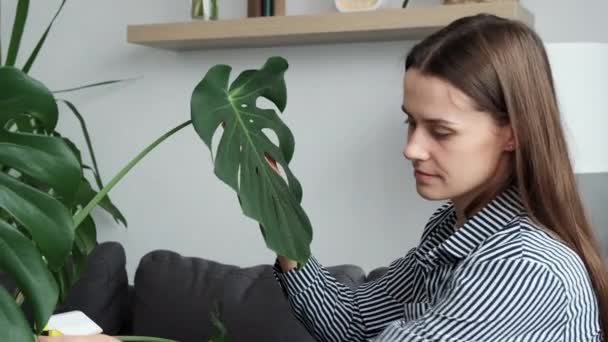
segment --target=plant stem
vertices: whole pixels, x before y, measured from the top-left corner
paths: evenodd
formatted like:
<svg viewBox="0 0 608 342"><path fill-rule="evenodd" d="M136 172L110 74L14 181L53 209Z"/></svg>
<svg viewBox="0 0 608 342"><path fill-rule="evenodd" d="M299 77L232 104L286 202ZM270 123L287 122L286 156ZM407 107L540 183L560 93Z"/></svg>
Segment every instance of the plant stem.
<svg viewBox="0 0 608 342"><path fill-rule="evenodd" d="M74 220L74 227L77 228L92 210L123 177L144 157L159 144L183 128L191 124L191 119L185 122L172 129L160 137L147 147L132 160L102 188L92 200L81 210L77 212L73 218Z"/></svg>
<svg viewBox="0 0 608 342"><path fill-rule="evenodd" d="M135 80L139 79L141 77L136 77L132 78L115 80L104 81L85 85L71 88L63 89L52 91L53 94L71 92L88 88L96 87L100 86L113 84L116 83L120 83L128 81Z"/></svg>
<svg viewBox="0 0 608 342"><path fill-rule="evenodd" d="M65 103L78 120L82 130L89 153L94 170L93 174L98 187L103 189L103 184L97 163L92 144L86 123L84 119L72 102L66 100L58 99L56 100Z"/></svg>

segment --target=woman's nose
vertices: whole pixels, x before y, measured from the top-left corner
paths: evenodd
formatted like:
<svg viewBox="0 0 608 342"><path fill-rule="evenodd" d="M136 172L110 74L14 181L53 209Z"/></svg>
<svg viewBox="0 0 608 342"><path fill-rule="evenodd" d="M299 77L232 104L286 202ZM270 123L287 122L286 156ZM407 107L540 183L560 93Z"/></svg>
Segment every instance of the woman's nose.
<svg viewBox="0 0 608 342"><path fill-rule="evenodd" d="M429 154L428 149L425 145L425 140L422 132L415 130L408 135L406 144L403 150L403 154L405 158L411 161L418 160L426 160L429 158Z"/></svg>

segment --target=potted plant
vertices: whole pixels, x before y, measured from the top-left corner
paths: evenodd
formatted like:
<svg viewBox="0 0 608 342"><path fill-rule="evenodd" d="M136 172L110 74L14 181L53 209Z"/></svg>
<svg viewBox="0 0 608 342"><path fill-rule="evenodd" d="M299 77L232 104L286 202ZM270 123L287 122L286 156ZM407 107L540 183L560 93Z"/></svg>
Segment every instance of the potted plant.
<svg viewBox="0 0 608 342"><path fill-rule="evenodd" d="M312 231L308 218L301 206L302 188L289 168L295 145L293 134L279 117L275 109L257 107L256 101L260 96L270 100L281 113L286 107L286 86L283 76L288 67L287 61L280 57L271 57L259 70L245 70L230 84L231 66L217 65L210 69L192 93L190 119L165 133L142 151L102 188L96 193L83 176L83 165L77 148L55 130L58 118L57 99L45 85L27 74L44 42L53 22L65 4L64 0L23 68L14 67L30 1L20 0L17 6L16 18L5 63L0 69L0 167L0 268L17 282L18 292L11 294L0 286L0 340L32 342L42 330L55 308L78 277L95 240L89 213L99 204L120 220L122 216L107 198L108 192L148 153L165 140L180 130L191 125L211 151L215 150L211 142L214 134L219 128L224 130L216 153L212 153L215 175L235 191L244 214L258 222L262 234L268 247L278 253L304 264L310 255ZM29 325L20 308L25 297L33 307L33 326ZM215 315L214 323L218 331L217 340L224 340L226 334ZM272 142L262 129L272 129L278 137L278 145ZM123 340L147 340L139 337L122 337ZM282 170L281 174L274 171L275 167ZM69 257L75 262L66 263Z"/></svg>

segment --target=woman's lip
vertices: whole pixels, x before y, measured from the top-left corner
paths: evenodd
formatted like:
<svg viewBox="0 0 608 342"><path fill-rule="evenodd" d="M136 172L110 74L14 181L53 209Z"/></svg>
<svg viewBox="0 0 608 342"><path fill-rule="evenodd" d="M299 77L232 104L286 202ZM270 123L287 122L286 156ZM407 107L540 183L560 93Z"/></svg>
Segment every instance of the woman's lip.
<svg viewBox="0 0 608 342"><path fill-rule="evenodd" d="M415 178L417 182L424 183L429 183L434 181L437 177L438 176L428 174L415 170L414 175Z"/></svg>
<svg viewBox="0 0 608 342"><path fill-rule="evenodd" d="M436 176L434 175L422 172L418 170L414 170L416 171L414 172L424 176Z"/></svg>

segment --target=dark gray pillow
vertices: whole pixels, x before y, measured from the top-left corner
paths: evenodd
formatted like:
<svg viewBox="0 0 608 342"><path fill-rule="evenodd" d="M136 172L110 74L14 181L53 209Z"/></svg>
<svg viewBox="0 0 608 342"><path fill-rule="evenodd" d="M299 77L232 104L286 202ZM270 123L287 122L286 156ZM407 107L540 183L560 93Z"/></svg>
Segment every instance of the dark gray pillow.
<svg viewBox="0 0 608 342"><path fill-rule="evenodd" d="M196 341L207 341L212 330L209 314L215 301L220 298L225 275L238 267L221 264L197 258L188 258L171 251L157 250L147 254L141 259L135 275L133 306L133 335L142 335L169 338L183 342Z"/></svg>
<svg viewBox="0 0 608 342"><path fill-rule="evenodd" d="M123 324L128 318L129 313L128 290L128 280L125 267L126 259L124 248L118 242L105 242L97 245L88 258L87 269L70 290L65 302L57 309L57 313L75 310L81 310L94 321L108 334L118 334Z"/></svg>
<svg viewBox="0 0 608 342"><path fill-rule="evenodd" d="M97 245L90 255L87 261L87 268L80 278L69 291L66 301L56 309L55 313L77 310L82 311L94 321L108 334L117 334L120 330L129 313L128 292L128 282L125 267L126 259L123 247L118 242L105 242ZM0 284L11 291L17 287L7 274L0 274ZM31 325L33 321L32 308L26 299L22 306L24 313Z"/></svg>

